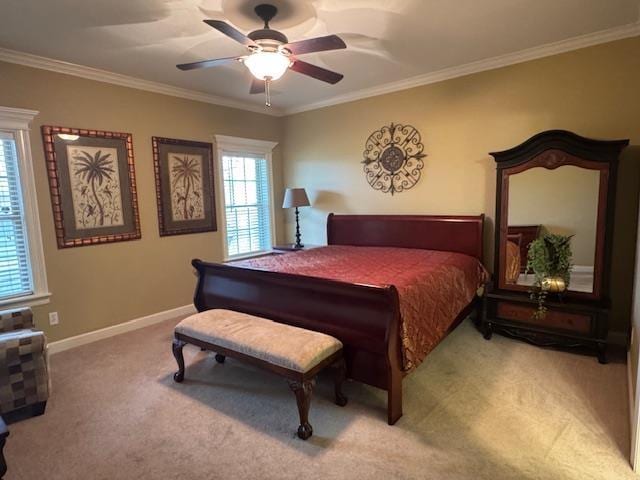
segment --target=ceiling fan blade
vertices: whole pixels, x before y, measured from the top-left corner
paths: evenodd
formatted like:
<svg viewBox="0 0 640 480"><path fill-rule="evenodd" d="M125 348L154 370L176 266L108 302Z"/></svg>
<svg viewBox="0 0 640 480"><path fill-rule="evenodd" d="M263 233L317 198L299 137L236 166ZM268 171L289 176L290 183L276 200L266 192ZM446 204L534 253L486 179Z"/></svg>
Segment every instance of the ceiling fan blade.
<svg viewBox="0 0 640 480"><path fill-rule="evenodd" d="M297 55L330 50L345 49L346 45L342 39L336 35L328 35L328 36L313 38L290 43L283 47L291 51L293 55Z"/></svg>
<svg viewBox="0 0 640 480"><path fill-rule="evenodd" d="M229 24L223 21L217 20L202 20L206 23L213 28L217 29L217 30L236 41L248 47L259 47L255 42L238 30Z"/></svg>
<svg viewBox="0 0 640 480"><path fill-rule="evenodd" d="M202 68L207 68L225 64L230 63L234 61L238 61L241 57L227 57L225 58L214 59L182 64L176 65L177 68L184 71Z"/></svg>
<svg viewBox="0 0 640 480"><path fill-rule="evenodd" d="M250 89L250 94L254 94L263 93L265 92L265 83L263 80L259 80L254 78L252 81Z"/></svg>
<svg viewBox="0 0 640 480"><path fill-rule="evenodd" d="M300 60L295 60L290 69L297 72L314 78L331 84L336 84L345 76L343 75Z"/></svg>

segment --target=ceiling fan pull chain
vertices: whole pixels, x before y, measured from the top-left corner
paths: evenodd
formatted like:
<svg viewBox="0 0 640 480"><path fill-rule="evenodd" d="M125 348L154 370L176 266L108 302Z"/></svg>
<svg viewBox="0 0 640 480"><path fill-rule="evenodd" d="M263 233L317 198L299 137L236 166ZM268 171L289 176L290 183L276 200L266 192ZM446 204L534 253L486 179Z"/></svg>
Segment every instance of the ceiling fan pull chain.
<svg viewBox="0 0 640 480"><path fill-rule="evenodd" d="M265 89L266 101L265 103L267 107L271 107L270 88L271 78L269 77L265 77Z"/></svg>

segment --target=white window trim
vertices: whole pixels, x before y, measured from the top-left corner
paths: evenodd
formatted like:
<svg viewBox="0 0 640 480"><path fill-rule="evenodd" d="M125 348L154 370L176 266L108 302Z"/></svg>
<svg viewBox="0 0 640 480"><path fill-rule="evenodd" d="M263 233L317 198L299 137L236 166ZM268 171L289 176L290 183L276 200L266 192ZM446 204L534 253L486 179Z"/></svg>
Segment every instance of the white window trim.
<svg viewBox="0 0 640 480"><path fill-rule="evenodd" d="M0 309L8 308L40 305L48 303L51 295L48 289L41 230L30 143L30 124L39 111L6 107L0 107L0 129L11 131L15 134L16 149L18 156L18 165L25 221L26 226L33 286L33 294L0 300Z"/></svg>
<svg viewBox="0 0 640 480"><path fill-rule="evenodd" d="M279 144L276 142L221 135L214 135L216 144L216 156L218 177L217 186L221 200L220 230L222 234L223 246L223 253L224 261L244 259L263 255L271 250L269 250L240 255L229 256L227 244L226 219L226 208L224 190L224 182L222 160L223 153L242 153L259 155L264 157L267 163L267 170L269 186L270 214L270 221L271 245L274 245L276 236L275 223L274 191L273 184L272 157L272 151Z"/></svg>

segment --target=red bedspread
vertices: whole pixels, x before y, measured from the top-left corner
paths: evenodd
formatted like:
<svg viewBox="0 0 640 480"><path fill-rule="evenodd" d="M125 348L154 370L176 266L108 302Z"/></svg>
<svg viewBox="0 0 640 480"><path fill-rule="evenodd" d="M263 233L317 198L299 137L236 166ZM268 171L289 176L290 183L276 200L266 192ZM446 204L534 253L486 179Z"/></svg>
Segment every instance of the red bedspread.
<svg viewBox="0 0 640 480"><path fill-rule="evenodd" d="M429 352L440 342L462 310L468 305L487 276L486 270L478 260L470 256L458 253L415 249L380 247L329 246L291 253L261 257L231 263L238 266L324 278L346 282L381 286L394 285L399 293L401 316L400 326L402 342L403 365L406 372L418 366Z"/></svg>

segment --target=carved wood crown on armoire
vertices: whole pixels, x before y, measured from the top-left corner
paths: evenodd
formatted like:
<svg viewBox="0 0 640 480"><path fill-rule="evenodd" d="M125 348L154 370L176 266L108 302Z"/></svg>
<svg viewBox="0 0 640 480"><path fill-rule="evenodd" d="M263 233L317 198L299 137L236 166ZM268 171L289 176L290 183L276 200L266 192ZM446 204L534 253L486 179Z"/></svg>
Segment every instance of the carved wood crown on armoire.
<svg viewBox="0 0 640 480"><path fill-rule="evenodd" d="M488 340L494 332L542 346L578 348L596 353L601 363L606 363L607 347L611 344L609 334L611 252L617 167L620 153L629 144L628 140L594 140L563 130L541 132L512 149L492 153L497 167L494 278L485 295L480 329ZM545 241L550 235L570 237L571 264L565 290L557 292L541 287L522 255L529 255L529 247L537 237ZM542 290L544 294L541 304L538 298Z"/></svg>

